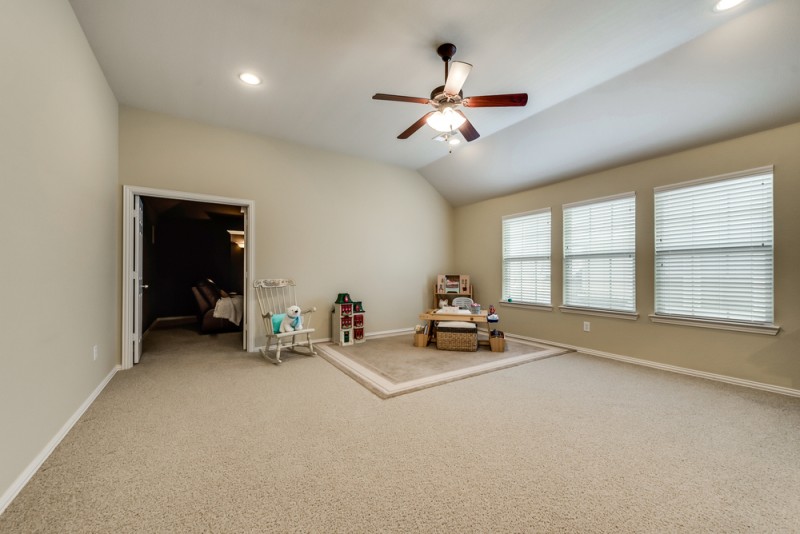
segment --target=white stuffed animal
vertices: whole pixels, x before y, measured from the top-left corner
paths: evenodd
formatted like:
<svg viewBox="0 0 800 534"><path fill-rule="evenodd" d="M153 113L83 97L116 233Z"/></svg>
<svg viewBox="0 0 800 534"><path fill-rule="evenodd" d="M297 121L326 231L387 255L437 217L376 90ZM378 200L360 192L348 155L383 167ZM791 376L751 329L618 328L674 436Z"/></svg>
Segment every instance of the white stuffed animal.
<svg viewBox="0 0 800 534"><path fill-rule="evenodd" d="M302 314L300 307L294 305L287 308L286 316L282 319L279 330L281 333L294 331L302 329Z"/></svg>

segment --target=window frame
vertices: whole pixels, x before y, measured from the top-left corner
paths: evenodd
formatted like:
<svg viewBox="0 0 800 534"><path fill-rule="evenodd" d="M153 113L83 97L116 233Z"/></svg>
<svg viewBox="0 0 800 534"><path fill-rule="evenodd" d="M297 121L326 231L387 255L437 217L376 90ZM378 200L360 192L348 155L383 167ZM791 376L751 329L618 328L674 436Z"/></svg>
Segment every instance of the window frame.
<svg viewBox="0 0 800 534"><path fill-rule="evenodd" d="M781 328L774 323L775 291L774 255L775 251L774 228L774 185L775 179L773 166L765 166L746 170L671 184L654 188L653 193L654 208L653 217L654 246L653 251L654 263L653 282L654 310L650 317L651 322L691 326L772 335L776 335ZM659 286L659 262L662 257L698 256L718 254L727 251L742 252L753 249L753 245L738 245L734 247L699 247L683 254L669 249L659 253L659 216L658 199L659 193L681 190L703 185L765 175L770 174L770 213L768 222L770 226L769 261L770 312L768 317L763 321L738 320L725 317L713 317L701 315L689 315L659 311L659 296L662 292Z"/></svg>
<svg viewBox="0 0 800 534"><path fill-rule="evenodd" d="M563 312L612 317L621 319L634 320L638 319L636 288L636 271L637 267L636 252L636 191L632 191L618 194L575 202L562 205L562 224L563 228L562 245L563 266L562 281L562 305L558 308ZM571 234L568 230L568 225L571 218L571 210L587 206L598 205L614 202L621 200L632 200L632 217L626 230L630 230L632 234L625 250L607 250L603 252L572 254L568 252L572 245L568 240ZM627 269L632 277L626 286L632 306L628 308L610 306L615 297L608 295L609 307L592 306L570 300L570 292L574 291L569 278L571 270L569 266L572 260L587 260L591 265L591 260L605 258L610 259L627 257L630 259ZM608 281L612 279L613 266L609 271ZM585 232L592 233L589 228Z"/></svg>
<svg viewBox="0 0 800 534"><path fill-rule="evenodd" d="M501 218L501 293L499 302L505 305L530 307L548 310L552 310L552 207L538 209L520 213L505 215ZM509 289L507 285L508 273L507 268L509 262L514 260L526 260L534 263L538 262L546 263L547 277L546 282L547 286L546 290L547 301L533 300L520 300L509 295ZM520 255L510 258L506 256L507 240L507 221L530 219L547 214L546 223L546 239L539 240L547 244L546 254ZM542 282L537 278L533 285L538 285ZM539 289L533 292L540 293Z"/></svg>

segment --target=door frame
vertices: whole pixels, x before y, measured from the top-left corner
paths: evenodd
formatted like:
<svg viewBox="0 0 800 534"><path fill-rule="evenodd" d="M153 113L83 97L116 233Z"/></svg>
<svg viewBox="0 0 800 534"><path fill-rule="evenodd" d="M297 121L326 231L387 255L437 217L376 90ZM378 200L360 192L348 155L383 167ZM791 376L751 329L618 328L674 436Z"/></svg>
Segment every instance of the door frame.
<svg viewBox="0 0 800 534"><path fill-rule="evenodd" d="M134 365L139 363L142 351L143 333L143 307L144 295L143 272L144 266L143 261L144 239L143 233L144 221L144 210L142 196L134 196L133 212L134 216L131 226L133 230L135 254L130 264L135 271L132 275L132 279L128 279L128 284L132 283L133 300L132 347L132 361Z"/></svg>
<svg viewBox="0 0 800 534"><path fill-rule="evenodd" d="M250 352L255 352L255 306L250 287L254 270L255 246L255 204L253 200L239 199L210 195L127 185L123 185L122 234L122 320L121 369L130 369L133 365L133 354L136 319L133 312L134 288L130 282L136 275L133 264L135 240L133 225L131 223L135 213L135 197L141 196L166 198L178 200L223 204L243 207L246 232L245 239L244 280L243 287L245 306L243 333L243 348Z"/></svg>

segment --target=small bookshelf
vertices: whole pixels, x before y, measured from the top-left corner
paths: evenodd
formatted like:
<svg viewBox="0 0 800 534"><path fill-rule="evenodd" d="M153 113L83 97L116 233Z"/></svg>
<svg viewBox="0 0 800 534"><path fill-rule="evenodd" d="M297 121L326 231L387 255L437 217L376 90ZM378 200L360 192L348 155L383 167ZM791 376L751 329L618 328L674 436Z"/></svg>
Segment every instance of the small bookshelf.
<svg viewBox="0 0 800 534"><path fill-rule="evenodd" d="M446 298L450 303L454 297L473 297L473 288L470 282L470 276L463 274L438 274L437 281L433 293L433 308L439 308L439 301Z"/></svg>

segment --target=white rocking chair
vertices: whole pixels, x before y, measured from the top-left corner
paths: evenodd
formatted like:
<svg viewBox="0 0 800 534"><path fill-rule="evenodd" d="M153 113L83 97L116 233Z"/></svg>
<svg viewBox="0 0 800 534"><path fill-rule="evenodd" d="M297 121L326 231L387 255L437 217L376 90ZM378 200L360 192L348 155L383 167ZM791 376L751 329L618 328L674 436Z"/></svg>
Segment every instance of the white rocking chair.
<svg viewBox="0 0 800 534"><path fill-rule="evenodd" d="M281 357L281 350L285 348L297 353L309 356L316 355L310 335L316 329L310 327L310 314L316 311L316 306L302 311L303 325L302 329L283 333L278 330L280 322L288 307L296 304L295 281L288 279L259 279L254 282L254 287L264 323L266 338L266 345L261 350L262 356L276 365L282 363ZM297 336L305 335L305 340L296 340ZM274 351L270 352L270 346L275 345Z"/></svg>

